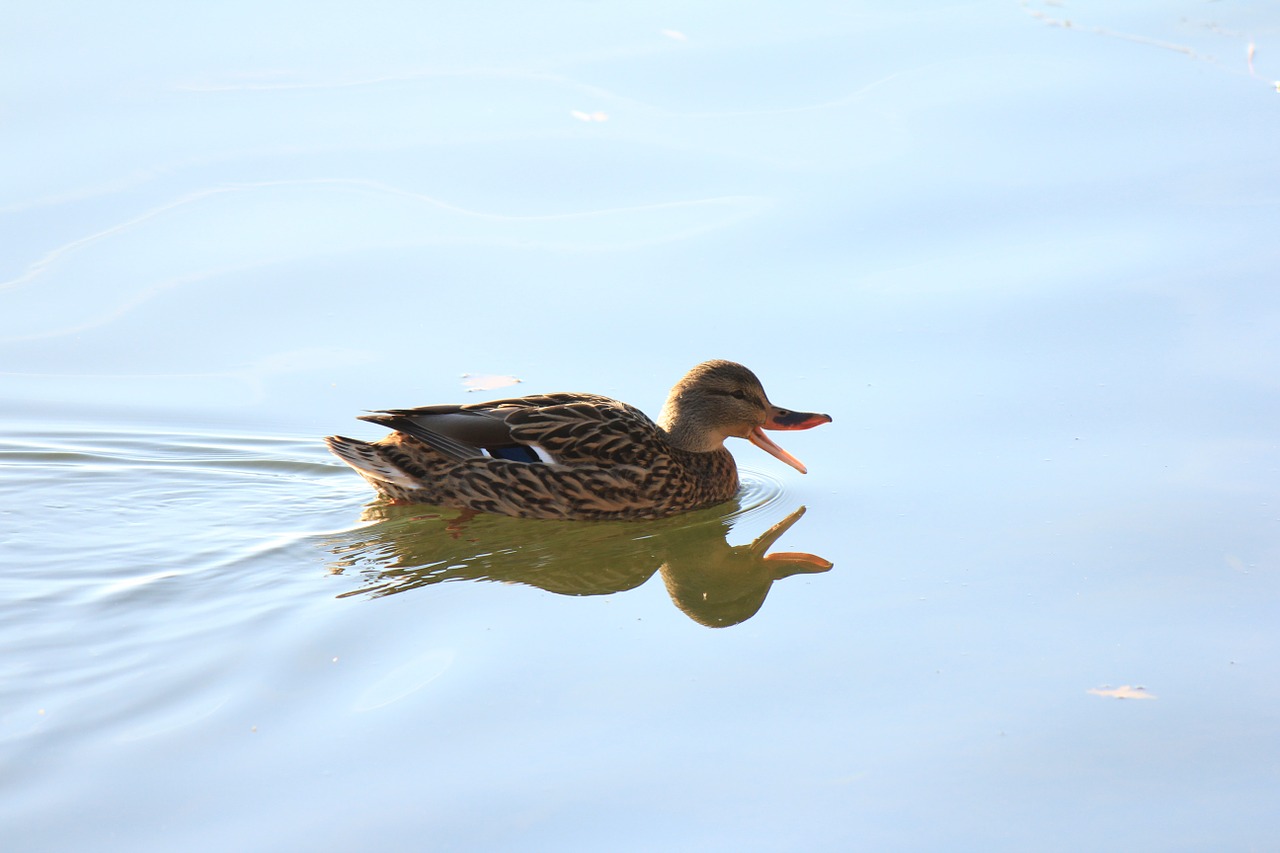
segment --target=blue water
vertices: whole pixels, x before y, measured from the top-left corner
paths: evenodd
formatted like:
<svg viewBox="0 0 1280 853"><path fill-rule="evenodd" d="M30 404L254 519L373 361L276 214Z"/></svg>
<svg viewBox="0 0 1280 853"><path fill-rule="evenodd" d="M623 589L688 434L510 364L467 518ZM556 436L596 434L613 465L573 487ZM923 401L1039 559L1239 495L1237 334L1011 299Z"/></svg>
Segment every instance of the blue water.
<svg viewBox="0 0 1280 853"><path fill-rule="evenodd" d="M0 847L6 850L602 850L1280 850L1280 381L1280 157L1280 14L1268 3L1028 3L538 4L219 5L205 9L19 4L0 38L0 616ZM565 390L607 393L656 414L671 384L693 364L716 356L752 366L778 405L832 413L833 424L780 438L811 470L805 477L738 441L746 488L737 502L662 524L560 525L386 507L318 442L323 434L379 435L353 418L364 410L478 399L463 374L518 377L493 395ZM762 550L813 556L786 571Z"/></svg>

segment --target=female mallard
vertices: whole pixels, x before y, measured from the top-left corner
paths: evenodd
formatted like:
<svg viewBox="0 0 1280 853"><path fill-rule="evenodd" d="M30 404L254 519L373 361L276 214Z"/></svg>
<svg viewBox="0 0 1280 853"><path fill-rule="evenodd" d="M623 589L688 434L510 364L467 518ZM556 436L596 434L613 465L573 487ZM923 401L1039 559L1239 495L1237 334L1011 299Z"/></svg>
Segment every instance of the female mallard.
<svg viewBox="0 0 1280 853"><path fill-rule="evenodd" d="M799 430L832 421L828 415L784 410L771 405L756 375L741 365L720 359L699 364L675 385L656 424L635 407L602 396L568 393L528 396L467 405L450 405L380 411L359 418L396 431L374 443L334 435L325 439L331 450L360 473L378 492L396 502L432 504L519 517L563 519L655 519L709 506L732 498L739 484L735 462L723 442L729 436L744 438L803 473L803 464L764 435L763 429Z"/></svg>

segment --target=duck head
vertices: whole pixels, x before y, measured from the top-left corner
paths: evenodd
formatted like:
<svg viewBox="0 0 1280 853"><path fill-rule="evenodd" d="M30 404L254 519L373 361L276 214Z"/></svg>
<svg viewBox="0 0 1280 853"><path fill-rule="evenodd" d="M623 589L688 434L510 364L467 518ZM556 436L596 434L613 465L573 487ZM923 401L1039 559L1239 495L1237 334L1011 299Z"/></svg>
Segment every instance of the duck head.
<svg viewBox="0 0 1280 853"><path fill-rule="evenodd" d="M808 473L804 465L765 435L764 430L800 430L831 422L831 417L825 414L786 410L771 404L755 374L740 364L723 360L713 360L702 363L687 373L672 389L659 418L659 424L669 435L673 444L685 450L707 452L721 448L727 437L744 438L802 473Z"/></svg>

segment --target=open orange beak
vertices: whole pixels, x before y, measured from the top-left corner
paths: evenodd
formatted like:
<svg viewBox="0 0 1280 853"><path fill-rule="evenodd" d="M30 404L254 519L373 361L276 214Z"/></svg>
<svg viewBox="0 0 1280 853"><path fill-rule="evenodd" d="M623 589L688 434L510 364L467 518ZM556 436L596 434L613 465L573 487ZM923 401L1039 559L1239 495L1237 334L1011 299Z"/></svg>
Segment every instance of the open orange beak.
<svg viewBox="0 0 1280 853"><path fill-rule="evenodd" d="M797 459L774 442L764 434L763 429L780 430L800 430L807 429L833 421L829 415L816 413L796 412L771 407L769 418L762 426L754 428L747 437L751 443L802 473L807 473L806 467Z"/></svg>

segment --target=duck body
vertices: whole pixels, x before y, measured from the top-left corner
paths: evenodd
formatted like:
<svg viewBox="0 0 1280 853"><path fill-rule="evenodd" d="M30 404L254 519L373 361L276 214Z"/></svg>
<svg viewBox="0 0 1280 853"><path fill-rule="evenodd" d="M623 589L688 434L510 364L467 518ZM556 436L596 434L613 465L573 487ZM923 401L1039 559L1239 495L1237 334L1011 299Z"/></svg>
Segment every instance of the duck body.
<svg viewBox="0 0 1280 853"><path fill-rule="evenodd" d="M830 421L827 415L791 412L771 406L753 373L734 362L714 361L697 366L673 389L658 424L633 406L600 395L564 393L518 397L473 404L384 410L360 418L394 430L376 443L334 435L325 439L332 451L359 472L380 494L395 502L428 504L527 518L599 520L612 519L656 519L717 504L734 497L740 484L733 456L722 444L727 436L742 436L803 471L801 464L762 435L761 429L803 429Z"/></svg>

